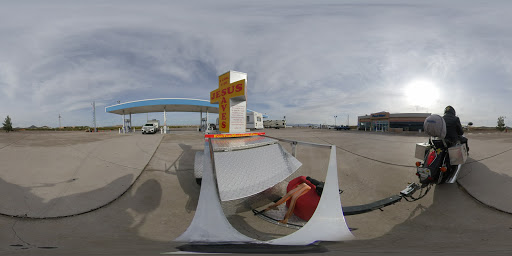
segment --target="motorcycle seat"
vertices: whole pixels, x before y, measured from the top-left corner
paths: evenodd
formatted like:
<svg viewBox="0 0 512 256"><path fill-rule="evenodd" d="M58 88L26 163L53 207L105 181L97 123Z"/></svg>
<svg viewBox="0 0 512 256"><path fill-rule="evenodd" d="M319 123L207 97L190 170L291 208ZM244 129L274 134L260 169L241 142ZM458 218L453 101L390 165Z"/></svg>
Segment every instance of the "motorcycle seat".
<svg viewBox="0 0 512 256"><path fill-rule="evenodd" d="M436 139L432 140L432 145L433 143L434 147L438 148L442 148L446 147L445 142L442 140L441 140Z"/></svg>

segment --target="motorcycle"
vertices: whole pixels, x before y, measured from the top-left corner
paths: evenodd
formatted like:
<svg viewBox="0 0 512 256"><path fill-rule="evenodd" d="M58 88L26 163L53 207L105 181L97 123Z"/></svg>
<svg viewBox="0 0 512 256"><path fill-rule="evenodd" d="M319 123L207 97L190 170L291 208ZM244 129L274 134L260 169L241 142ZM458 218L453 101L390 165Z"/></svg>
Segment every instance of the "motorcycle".
<svg viewBox="0 0 512 256"><path fill-rule="evenodd" d="M418 177L422 187L423 187L433 184L454 183L456 180L462 165L466 162L468 154L466 144L464 144L459 141L454 144L456 145L449 145L444 138L446 134L446 125L444 119L438 115L431 115L425 120L424 125L425 132L430 136L428 143L420 143L416 144L416 157L424 161L422 162L416 162L416 174Z"/></svg>

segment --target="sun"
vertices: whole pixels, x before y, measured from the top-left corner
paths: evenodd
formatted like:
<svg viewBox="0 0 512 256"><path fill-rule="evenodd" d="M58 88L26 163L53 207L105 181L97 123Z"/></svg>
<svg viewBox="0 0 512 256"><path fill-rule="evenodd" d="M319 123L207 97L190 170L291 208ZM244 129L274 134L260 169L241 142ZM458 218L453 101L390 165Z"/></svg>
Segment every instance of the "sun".
<svg viewBox="0 0 512 256"><path fill-rule="evenodd" d="M434 105L439 99L439 88L435 84L435 83L429 80L423 79L419 79L409 82L404 88L404 92L407 102L411 105L417 107L428 108Z"/></svg>

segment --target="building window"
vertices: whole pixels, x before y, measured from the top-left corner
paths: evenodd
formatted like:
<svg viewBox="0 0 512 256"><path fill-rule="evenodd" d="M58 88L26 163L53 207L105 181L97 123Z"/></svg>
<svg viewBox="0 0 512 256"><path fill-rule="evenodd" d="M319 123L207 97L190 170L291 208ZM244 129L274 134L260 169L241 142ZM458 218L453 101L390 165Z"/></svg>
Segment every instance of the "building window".
<svg viewBox="0 0 512 256"><path fill-rule="evenodd" d="M371 128L371 122L361 122L360 121L359 130L370 130Z"/></svg>

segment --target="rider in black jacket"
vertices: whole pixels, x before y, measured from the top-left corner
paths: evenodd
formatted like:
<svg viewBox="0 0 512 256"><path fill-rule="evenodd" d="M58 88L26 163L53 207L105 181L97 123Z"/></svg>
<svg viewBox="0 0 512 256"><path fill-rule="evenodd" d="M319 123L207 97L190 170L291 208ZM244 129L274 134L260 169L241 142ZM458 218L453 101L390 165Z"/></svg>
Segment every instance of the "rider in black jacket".
<svg viewBox="0 0 512 256"><path fill-rule="evenodd" d="M447 141L448 145L448 146L452 146L456 144L457 141L459 141L466 144L467 151L469 152L469 148L467 142L467 138L466 138L462 136L464 133L460 120L456 115L455 109L451 106L447 106L445 109L443 117L446 123L447 132L446 133L445 140Z"/></svg>

